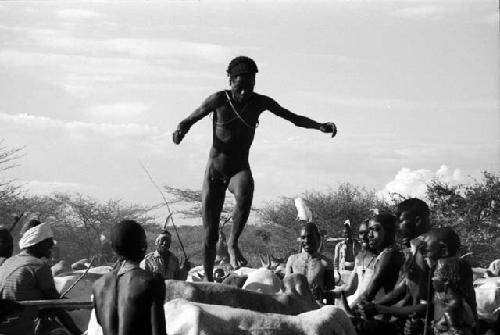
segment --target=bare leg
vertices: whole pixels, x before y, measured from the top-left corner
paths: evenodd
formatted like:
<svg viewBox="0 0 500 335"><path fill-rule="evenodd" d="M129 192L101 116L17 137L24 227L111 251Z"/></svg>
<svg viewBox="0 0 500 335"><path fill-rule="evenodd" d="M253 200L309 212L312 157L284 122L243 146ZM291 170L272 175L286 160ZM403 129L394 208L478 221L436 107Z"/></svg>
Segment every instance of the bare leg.
<svg viewBox="0 0 500 335"><path fill-rule="evenodd" d="M213 280L213 270L216 253L216 245L218 238L218 234L220 217L225 196L225 192L227 187L218 174L209 164L206 169L202 192L202 218L205 234L203 244L203 263L205 274L205 279L211 283Z"/></svg>
<svg viewBox="0 0 500 335"><path fill-rule="evenodd" d="M229 190L234 194L236 202L233 214L233 224L230 236L228 242L228 250L230 258L230 263L234 268L238 268L247 264L248 262L242 255L238 245L238 240L243 230L248 219L253 199L254 183L250 168L239 172L232 177L229 187Z"/></svg>

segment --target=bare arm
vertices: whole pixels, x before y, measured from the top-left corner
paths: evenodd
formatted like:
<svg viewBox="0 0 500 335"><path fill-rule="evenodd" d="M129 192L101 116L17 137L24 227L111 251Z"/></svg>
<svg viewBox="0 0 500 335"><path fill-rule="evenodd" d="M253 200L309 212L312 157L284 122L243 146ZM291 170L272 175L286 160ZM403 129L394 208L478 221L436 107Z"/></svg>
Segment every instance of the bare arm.
<svg viewBox="0 0 500 335"><path fill-rule="evenodd" d="M297 126L305 128L321 130L323 132L328 133L332 133L332 138L336 133L337 132L335 124L331 123L319 123L307 117L293 113L290 111L282 107L275 101L269 97L265 97L266 101L265 109L269 110L272 113L291 122Z"/></svg>
<svg viewBox="0 0 500 335"><path fill-rule="evenodd" d="M334 269L339 269L339 255L340 251L339 248L340 248L339 244L340 242L335 245L334 254L333 262L334 266Z"/></svg>
<svg viewBox="0 0 500 335"><path fill-rule="evenodd" d="M352 271L348 280L345 284L341 286L334 289L333 292L335 292L335 296L336 298L340 298L340 294L343 290L345 292L347 297L348 296L354 294L355 291L358 285L358 276L356 272L357 271Z"/></svg>
<svg viewBox="0 0 500 335"><path fill-rule="evenodd" d="M384 305L392 305L400 301L405 296L407 288L406 281L402 280L392 291L385 295L381 298L374 302L375 304Z"/></svg>
<svg viewBox="0 0 500 335"><path fill-rule="evenodd" d="M285 277L293 273L292 264L293 264L293 260L294 256L292 254L288 259L285 270Z"/></svg>
<svg viewBox="0 0 500 335"><path fill-rule="evenodd" d="M402 261L402 256L399 252L391 251L393 252L388 252L381 257L376 266L371 282L364 293L359 297L359 301L363 300L367 301L371 301L382 287L386 288L392 284L391 290L392 289L397 279Z"/></svg>
<svg viewBox="0 0 500 335"><path fill-rule="evenodd" d="M186 118L180 122L173 134L173 140L175 144L179 144L187 133L193 124L197 122L209 114L214 110L214 104L217 98L217 92L209 97L192 113Z"/></svg>
<svg viewBox="0 0 500 335"><path fill-rule="evenodd" d="M397 316L407 316L411 314L415 313L421 316L425 315L427 304L425 303L421 303L416 305L400 306L389 306L377 305L376 308L379 314L387 314Z"/></svg>

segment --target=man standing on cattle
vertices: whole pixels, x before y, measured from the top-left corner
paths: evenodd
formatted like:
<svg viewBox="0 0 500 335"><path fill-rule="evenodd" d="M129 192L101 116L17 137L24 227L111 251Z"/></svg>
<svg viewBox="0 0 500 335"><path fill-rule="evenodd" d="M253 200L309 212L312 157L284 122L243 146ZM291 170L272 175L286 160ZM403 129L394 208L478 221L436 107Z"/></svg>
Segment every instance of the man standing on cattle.
<svg viewBox="0 0 500 335"><path fill-rule="evenodd" d="M297 254L291 255L288 259L285 272L285 277L293 273L298 273L303 274L306 278L315 298L321 300L322 293L334 288L334 270L333 265L330 259L318 252L320 241L320 235L318 227L313 222L302 222L302 226L300 232L300 238L302 246L302 252Z"/></svg>
<svg viewBox="0 0 500 335"><path fill-rule="evenodd" d="M189 266L186 260L182 268L181 267L178 258L169 250L172 238L170 232L165 229L158 236L155 241L156 250L146 255L140 264L141 268L147 271L160 274L164 280L174 279L179 280L186 280L189 269Z"/></svg>
<svg viewBox="0 0 500 335"><path fill-rule="evenodd" d="M7 259L0 268L0 299L16 301L59 299L59 294L56 289L50 266L44 259L50 259L54 243L53 239L54 235L49 224L34 220L30 220L22 230L23 232L19 244L21 250L19 254ZM17 316L0 323L0 334L19 334L28 335L35 334L37 311L28 309L23 311ZM60 309L55 309L54 313L65 327L74 335L82 333L67 313Z"/></svg>
<svg viewBox="0 0 500 335"><path fill-rule="evenodd" d="M258 71L257 66L253 60L244 56L240 56L233 59L228 66L227 73L229 77L230 90L220 91L210 96L189 116L178 125L177 129L173 134L173 140L175 144L179 144L193 124L213 112L213 144L209 154L209 158L205 173L202 191L202 217L205 230L204 249L204 269L207 281L213 281L213 269L216 253L216 243L218 239L218 232L220 216L227 188L234 194L236 202L233 216L233 226L228 242L228 250L230 257L230 264L236 268L247 264L247 260L243 256L238 245L238 239L242 232L248 218L252 202L254 187L254 183L248 160L249 151L253 141L260 114L266 110L291 122L300 127L315 129L328 133L336 134L336 126L332 123L319 123L306 117L297 115L282 107L271 98L254 92L255 80L255 75Z"/></svg>

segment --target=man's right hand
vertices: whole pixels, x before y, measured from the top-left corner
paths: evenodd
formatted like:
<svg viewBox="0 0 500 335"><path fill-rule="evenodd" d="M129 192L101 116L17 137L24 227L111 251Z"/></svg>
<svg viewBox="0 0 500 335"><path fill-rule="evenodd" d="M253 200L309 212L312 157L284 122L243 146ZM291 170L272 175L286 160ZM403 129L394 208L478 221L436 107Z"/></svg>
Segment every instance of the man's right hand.
<svg viewBox="0 0 500 335"><path fill-rule="evenodd" d="M362 302L357 305L360 313L363 319L369 320L373 318L374 316L378 314L377 305L371 302Z"/></svg>
<svg viewBox="0 0 500 335"><path fill-rule="evenodd" d="M173 132L173 142L178 145L181 142L185 135L185 133L178 129Z"/></svg>
<svg viewBox="0 0 500 335"><path fill-rule="evenodd" d="M412 318L407 319L405 323L404 330L404 335L419 335L423 333L424 327L424 323L422 320L415 317L410 317Z"/></svg>

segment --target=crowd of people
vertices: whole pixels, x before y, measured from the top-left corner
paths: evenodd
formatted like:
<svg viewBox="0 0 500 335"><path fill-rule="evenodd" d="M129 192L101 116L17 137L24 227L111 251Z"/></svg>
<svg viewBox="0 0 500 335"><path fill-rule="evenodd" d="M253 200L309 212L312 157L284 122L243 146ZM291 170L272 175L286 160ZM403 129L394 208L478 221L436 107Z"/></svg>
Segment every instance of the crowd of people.
<svg viewBox="0 0 500 335"><path fill-rule="evenodd" d="M300 231L301 252L289 256L285 269L285 278L293 274L304 274L315 299L322 304L343 304L350 316L358 334L423 334L426 327L434 334L477 334L478 319L471 266L459 255L460 239L453 229L445 227L433 228L429 219L429 207L422 200L411 198L400 203L395 214L381 212L358 224L358 240L353 237L352 227L346 224L345 240L342 247L356 250L350 276L339 283L335 275L350 254L344 252L339 258L337 264L319 251L321 237L317 224L303 220ZM97 319L105 334L165 334L165 319L163 308L165 293L165 279L186 280L190 263L182 262L170 251L171 235L164 229L155 240L156 250L148 254L145 231L137 221L126 220L115 224L111 232L111 245L117 260L112 271L96 281L93 287L94 306ZM49 224L31 219L22 229L19 243L20 253L12 257L13 239L8 230L0 230L0 299L14 301L59 299L49 263L54 242L54 235ZM25 310L0 322L0 334L36 334L40 326L40 316L32 310ZM70 334L83 334L63 309L54 309L53 313Z"/></svg>
<svg viewBox="0 0 500 335"><path fill-rule="evenodd" d="M344 241L337 246L334 259L330 259L319 251L321 240L319 227L309 220L303 221L300 231L301 251L288 257L283 280L298 277L299 288L303 291L302 279L306 280L313 297L321 304L343 304L358 334L457 334L472 335L478 333L478 319L471 266L459 255L460 239L451 228L432 228L427 203L412 197L400 203L395 214L381 211L359 224L359 239L355 239L350 222L345 223ZM333 122L321 123L283 108L273 98L254 92L255 76L258 71L256 63L248 57L240 56L232 60L227 68L230 90L219 91L208 97L197 109L181 122L173 133L173 142L179 145L194 123L211 114L213 118L213 141L202 187L202 219L205 232L203 243L203 264L206 281L214 282L214 267L215 261L228 262L234 268L245 266L247 261L241 252L238 241L247 221L253 200L254 182L248 159L260 115L266 110L300 127L317 130L336 136L337 128ZM164 300L169 291L164 280L186 280L190 266L186 259L183 263L169 251L171 236L167 230L161 232L155 242L156 250L146 255L147 246L145 231L137 221L123 220L112 227L110 242L116 262L112 270L95 281L92 291L96 319L105 335L165 334ZM48 263L54 243L54 235L49 224L31 219L21 231L19 255L12 256L13 239L8 231L0 230L0 302L13 301L60 299L53 280L53 271ZM22 335L41 334L42 320L36 312L28 309L6 318L0 304L0 335ZM235 203L232 219L233 223L225 254L217 258L217 240L225 240L218 227L227 189L235 196ZM82 334L68 314L60 308L51 311L70 334ZM337 286L335 271L351 271L350 276ZM275 300L281 307L283 301L291 301L296 288L291 286L289 297Z"/></svg>

